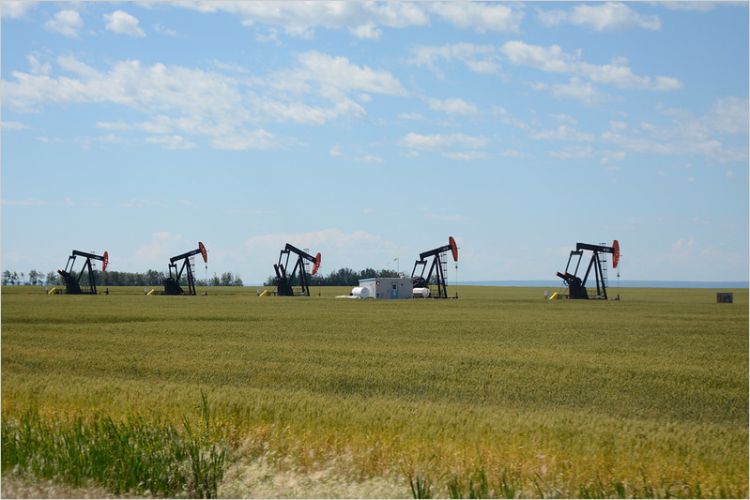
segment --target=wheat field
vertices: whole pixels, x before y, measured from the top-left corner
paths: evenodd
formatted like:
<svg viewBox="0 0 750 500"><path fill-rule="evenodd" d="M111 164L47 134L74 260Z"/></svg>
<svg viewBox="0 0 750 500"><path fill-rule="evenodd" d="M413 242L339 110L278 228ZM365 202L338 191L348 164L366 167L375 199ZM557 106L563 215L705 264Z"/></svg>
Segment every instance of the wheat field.
<svg viewBox="0 0 750 500"><path fill-rule="evenodd" d="M195 455L175 445L175 471L194 470L162 496L289 497L748 497L748 290L736 289L734 304L717 304L712 289L620 289L621 301L545 301L542 288L460 287L458 300L359 301L334 299L344 288L312 288L312 297L258 297L256 288L208 288L193 297L145 296L142 288L111 287L109 296L47 296L37 287L4 287L2 291L2 359L3 479L34 484L55 477L64 483L68 468L82 468L74 487L108 488L92 471L101 458L79 459L101 421L109 420L121 434L136 420L154 427L147 435L172 436ZM200 482L193 472L209 449L224 452L216 485L209 489L190 489ZM74 428L82 441L74 453L44 442L69 442ZM32 466L36 452L62 470L43 474L43 468ZM157 495L159 490L139 488L122 481L121 494ZM36 438L21 439L23 428ZM5 459L10 450L22 458Z"/></svg>

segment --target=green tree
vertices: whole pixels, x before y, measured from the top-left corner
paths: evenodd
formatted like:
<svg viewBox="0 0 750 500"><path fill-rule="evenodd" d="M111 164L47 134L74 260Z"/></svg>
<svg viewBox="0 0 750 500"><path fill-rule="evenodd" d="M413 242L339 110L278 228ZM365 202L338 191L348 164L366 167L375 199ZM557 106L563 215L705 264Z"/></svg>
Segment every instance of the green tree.
<svg viewBox="0 0 750 500"><path fill-rule="evenodd" d="M30 284L35 286L42 283L43 281L43 274L38 271L34 269L32 269L28 274Z"/></svg>

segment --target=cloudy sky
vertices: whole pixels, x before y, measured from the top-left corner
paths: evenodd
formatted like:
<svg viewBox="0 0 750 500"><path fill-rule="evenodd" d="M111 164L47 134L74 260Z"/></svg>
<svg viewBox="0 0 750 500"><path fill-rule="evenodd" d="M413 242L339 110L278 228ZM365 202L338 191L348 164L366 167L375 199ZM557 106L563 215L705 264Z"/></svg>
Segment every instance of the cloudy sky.
<svg viewBox="0 0 750 500"><path fill-rule="evenodd" d="M51 271L63 266L71 249L110 252L110 268L123 271L166 270L169 257L205 243L209 251L208 274L234 271L250 284L267 278L285 241L323 254L323 273L342 266L410 269L419 252L445 244L450 234L460 243L459 280L553 279L576 242L621 242L623 280L746 280L748 276L748 3L584 3L118 2L2 2L2 7L2 269Z"/></svg>

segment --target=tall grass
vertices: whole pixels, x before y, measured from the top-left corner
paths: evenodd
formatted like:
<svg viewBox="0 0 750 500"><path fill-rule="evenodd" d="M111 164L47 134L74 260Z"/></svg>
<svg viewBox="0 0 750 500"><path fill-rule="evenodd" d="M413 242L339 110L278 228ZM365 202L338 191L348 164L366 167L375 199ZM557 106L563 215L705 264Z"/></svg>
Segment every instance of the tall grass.
<svg viewBox="0 0 750 500"><path fill-rule="evenodd" d="M698 479L692 482L674 481L662 481L655 483L649 482L645 477L638 480L624 480L615 477L597 478L582 482L576 491L572 492L561 489L559 485L546 480L538 474L528 477L522 477L505 467L491 473L481 466L466 477L454 476L445 485L447 496L453 499L510 498L563 498L567 497L590 498L728 498L743 497L742 491L724 487L705 490ZM430 484L429 479L423 476L417 476L416 481L425 484ZM429 498L419 495L419 491L412 486L412 498ZM410 484L414 485L415 479L409 478Z"/></svg>
<svg viewBox="0 0 750 500"><path fill-rule="evenodd" d="M41 418L37 410L27 410L18 417L5 417L2 421L2 473L11 471L41 479L55 479L76 487L85 486L92 483L117 493L131 493L165 497L215 498L223 476L227 455L226 447L209 442L210 433L207 401L203 395L203 404L205 429L200 433L195 433L187 420L182 431L170 424L147 420L141 416L132 416L120 421L98 414L88 419L80 417L67 420L51 421Z"/></svg>

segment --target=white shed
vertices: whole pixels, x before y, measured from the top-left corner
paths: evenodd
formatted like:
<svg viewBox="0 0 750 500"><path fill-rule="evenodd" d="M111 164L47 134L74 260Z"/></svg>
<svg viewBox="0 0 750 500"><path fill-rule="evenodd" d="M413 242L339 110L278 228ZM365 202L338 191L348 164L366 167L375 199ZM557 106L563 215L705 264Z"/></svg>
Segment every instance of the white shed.
<svg viewBox="0 0 750 500"><path fill-rule="evenodd" d="M411 299L413 295L413 287L411 278L399 278L384 277L380 278L374 278L359 280L359 287L368 291L363 296L380 299Z"/></svg>

